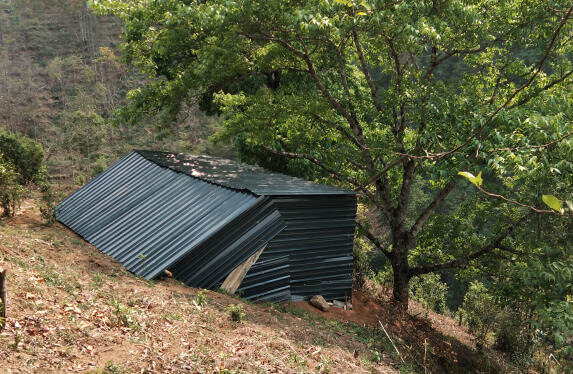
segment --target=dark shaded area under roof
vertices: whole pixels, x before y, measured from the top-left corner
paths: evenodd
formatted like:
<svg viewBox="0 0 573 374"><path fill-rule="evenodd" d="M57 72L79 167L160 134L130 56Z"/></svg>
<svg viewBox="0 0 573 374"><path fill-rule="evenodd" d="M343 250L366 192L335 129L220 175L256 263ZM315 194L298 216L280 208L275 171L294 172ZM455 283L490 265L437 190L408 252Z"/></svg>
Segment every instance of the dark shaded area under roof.
<svg viewBox="0 0 573 374"><path fill-rule="evenodd" d="M356 192L340 188L318 184L282 174L269 171L263 168L229 160L209 156L187 155L167 152L135 150L142 156L156 164L214 184L238 190L245 190L255 194L272 196L283 195L355 195Z"/></svg>

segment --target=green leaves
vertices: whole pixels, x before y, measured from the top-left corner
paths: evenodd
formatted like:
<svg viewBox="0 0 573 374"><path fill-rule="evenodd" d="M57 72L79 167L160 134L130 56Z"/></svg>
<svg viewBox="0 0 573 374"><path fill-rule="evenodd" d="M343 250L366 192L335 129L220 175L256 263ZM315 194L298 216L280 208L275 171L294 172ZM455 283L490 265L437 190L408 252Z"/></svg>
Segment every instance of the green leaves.
<svg viewBox="0 0 573 374"><path fill-rule="evenodd" d="M552 195L542 195L542 199L544 203L552 209L560 213L563 213L562 202L554 196Z"/></svg>
<svg viewBox="0 0 573 374"><path fill-rule="evenodd" d="M468 172L458 172L458 175L460 175L468 179L470 182L478 187L481 187L483 182L482 175L481 177L482 173L481 170L476 177L472 174Z"/></svg>

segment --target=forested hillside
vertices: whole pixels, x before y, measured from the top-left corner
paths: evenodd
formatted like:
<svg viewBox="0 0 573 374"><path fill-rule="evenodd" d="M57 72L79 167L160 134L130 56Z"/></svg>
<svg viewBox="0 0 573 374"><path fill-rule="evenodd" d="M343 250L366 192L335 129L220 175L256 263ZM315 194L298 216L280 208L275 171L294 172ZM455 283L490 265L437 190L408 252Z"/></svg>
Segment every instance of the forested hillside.
<svg viewBox="0 0 573 374"><path fill-rule="evenodd" d="M44 145L48 168L53 179L75 179L80 184L98 173L132 148L164 148L182 151L205 151L225 153L225 149L214 149L205 139L213 133L216 120L207 118L193 107L182 113L176 129L162 131L158 122L151 119L139 126L127 126L120 122L112 126L109 121L112 113L124 103L127 91L138 86L146 79L143 75L129 70L117 59L121 28L119 17L97 17L84 0L1 0L0 8L0 126L29 136ZM173 131L177 131L177 137L169 136Z"/></svg>
<svg viewBox="0 0 573 374"><path fill-rule="evenodd" d="M283 371L354 370L420 372L573 372L573 8L568 0L464 1L323 0L307 1L259 0L0 0L0 214L0 266L16 272L20 311L1 336L5 353L21 349L19 323L30 314L41 320L37 294L57 288L58 302L67 303L82 293L80 307L90 311L101 305L113 322L97 329L129 334L146 364L113 357L137 368L148 368L160 355L139 347L140 329L147 333L145 304L139 299L126 306L115 299L128 297L128 289L102 294L102 284L117 286L116 269L104 277L89 264L78 264L77 274L67 275L58 263L81 250L93 256L93 248L73 240L66 229L55 222L54 206L67 194L80 187L133 148L207 154L237 159L287 174L357 191L358 209L354 248L354 288L375 306L362 312L336 311L323 315L344 320L352 314L364 329L344 324L344 332L333 319L320 320L319 328L349 340L346 347L336 347L332 335L324 346L333 350L323 357L307 340L293 348L287 339L279 352L290 360ZM236 348L220 349L221 360L210 361L207 352L218 344L199 338L193 368L222 372L239 363L247 372L270 363L255 353L256 361L227 359L237 353ZM182 298L177 314L153 314L154 324L176 326L189 312L202 329L225 313L219 299L206 320L192 314L202 310L193 290L195 305L173 290L172 299ZM101 338L97 365L86 358L92 351L63 351L70 368L75 354L82 356L84 368L107 367ZM81 340L82 328L70 322L71 338L48 329L55 347ZM28 328L25 333L32 363L49 354ZM281 305L251 322L264 324L278 334L279 324L267 324L265 318L283 311ZM184 371L187 364L174 356L160 368ZM23 285L28 271L35 271L41 287ZM349 362L332 361L339 348L349 357ZM221 322L216 328L206 327L210 336L231 325ZM26 255L14 253L22 236ZM18 367L20 358L11 356L11 367ZM137 318L133 327L128 320L131 311ZM49 252L55 265L42 259ZM137 282L124 273L120 279Z"/></svg>

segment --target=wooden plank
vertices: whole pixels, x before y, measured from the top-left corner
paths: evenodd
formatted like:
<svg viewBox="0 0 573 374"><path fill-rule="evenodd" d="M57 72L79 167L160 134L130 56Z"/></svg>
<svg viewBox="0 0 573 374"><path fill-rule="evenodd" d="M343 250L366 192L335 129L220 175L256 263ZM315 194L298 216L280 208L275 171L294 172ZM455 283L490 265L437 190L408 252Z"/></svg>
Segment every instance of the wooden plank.
<svg viewBox="0 0 573 374"><path fill-rule="evenodd" d="M236 267L227 277L220 288L228 292L233 293L237 290L247 273L255 262L257 261L263 251L267 247L265 245L248 259L243 263Z"/></svg>

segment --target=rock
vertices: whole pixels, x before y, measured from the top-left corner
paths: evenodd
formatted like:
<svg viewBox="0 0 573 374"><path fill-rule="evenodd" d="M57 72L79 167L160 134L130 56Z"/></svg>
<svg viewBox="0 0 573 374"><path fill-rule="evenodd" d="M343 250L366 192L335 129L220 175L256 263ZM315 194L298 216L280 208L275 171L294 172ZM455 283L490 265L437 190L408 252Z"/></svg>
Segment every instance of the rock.
<svg viewBox="0 0 573 374"><path fill-rule="evenodd" d="M321 310L325 312L329 310L330 307L324 298L320 295L316 295L311 297L309 301L311 305L312 305Z"/></svg>
<svg viewBox="0 0 573 374"><path fill-rule="evenodd" d="M345 303L341 301L337 300L333 300L333 306L334 306L338 308L345 309Z"/></svg>

